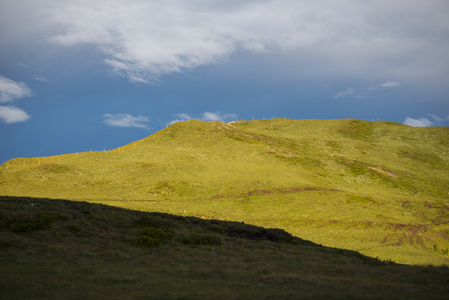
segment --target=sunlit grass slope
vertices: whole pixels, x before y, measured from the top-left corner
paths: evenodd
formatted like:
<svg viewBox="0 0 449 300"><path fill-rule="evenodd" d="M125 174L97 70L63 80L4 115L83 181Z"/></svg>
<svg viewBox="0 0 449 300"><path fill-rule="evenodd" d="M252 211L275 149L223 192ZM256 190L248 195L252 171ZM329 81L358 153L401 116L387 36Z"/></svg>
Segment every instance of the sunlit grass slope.
<svg viewBox="0 0 449 300"><path fill-rule="evenodd" d="M210 299L449 299L449 267L440 267L399 265L364 256L354 251L325 247L294 237L282 230L263 228L235 222L210 220L166 214L135 211L105 205L72 201L0 196L0 299Z"/></svg>
<svg viewBox="0 0 449 300"><path fill-rule="evenodd" d="M302 120L274 119L223 123L192 120L175 124L147 138L111 151L73 154L41 158L19 158L4 163L0 168L0 195L62 198L103 203L128 208L243 222L263 226L283 228L296 236L328 246L357 250L366 255L412 264L449 264L449 128L415 128L391 122L368 122L357 120Z"/></svg>

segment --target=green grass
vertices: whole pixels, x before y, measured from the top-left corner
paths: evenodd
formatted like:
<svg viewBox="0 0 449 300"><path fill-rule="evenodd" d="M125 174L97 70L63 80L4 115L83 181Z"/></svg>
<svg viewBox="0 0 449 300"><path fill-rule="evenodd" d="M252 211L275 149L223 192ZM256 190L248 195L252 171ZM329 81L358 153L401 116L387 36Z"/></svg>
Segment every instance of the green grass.
<svg viewBox="0 0 449 300"><path fill-rule="evenodd" d="M295 236L328 246L354 250L373 257L409 264L449 265L449 258L445 251L449 246L449 128L415 128L391 122L368 122L357 120L305 120L274 119L224 123L193 120L177 123L149 137L112 151L73 154L38 158L18 158L4 163L0 168L0 195L58 198L107 204L135 210L172 213L176 215L243 222L254 225L284 229ZM434 251L434 245L438 245L439 251Z"/></svg>
<svg viewBox="0 0 449 300"><path fill-rule="evenodd" d="M258 299L425 299L448 299L449 269L445 267L401 265L365 256L353 251L326 247L295 237L280 229L269 229L236 222L211 220L160 213L150 213L85 202L50 199L0 196L0 298L5 299Z"/></svg>

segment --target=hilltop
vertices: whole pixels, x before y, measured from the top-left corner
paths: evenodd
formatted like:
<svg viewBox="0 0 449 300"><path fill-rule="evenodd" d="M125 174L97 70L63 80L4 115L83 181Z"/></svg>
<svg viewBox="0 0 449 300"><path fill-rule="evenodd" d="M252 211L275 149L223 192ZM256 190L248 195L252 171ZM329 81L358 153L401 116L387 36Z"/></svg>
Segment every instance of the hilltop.
<svg viewBox="0 0 449 300"><path fill-rule="evenodd" d="M13 159L0 166L0 195L38 197L88 201L144 211L164 212L182 216L193 216L209 219L237 221L260 226L284 229L295 236L327 246L355 250L369 256L402 263L449 265L449 128L415 128L392 122L367 122L359 120L303 120L274 119L224 123L193 120L176 123L144 139L111 151L80 153L50 157Z"/></svg>

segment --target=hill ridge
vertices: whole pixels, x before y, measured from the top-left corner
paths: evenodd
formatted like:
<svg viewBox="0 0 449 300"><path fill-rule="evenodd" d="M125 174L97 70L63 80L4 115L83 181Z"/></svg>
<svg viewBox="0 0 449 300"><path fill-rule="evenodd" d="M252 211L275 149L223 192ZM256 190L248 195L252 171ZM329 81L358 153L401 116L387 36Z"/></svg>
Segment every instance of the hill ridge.
<svg viewBox="0 0 449 300"><path fill-rule="evenodd" d="M19 158L4 163L0 168L0 195L58 198L96 202L149 211L158 211L184 215L198 215L213 218L240 221L255 225L281 228L295 235L324 245L349 249L364 249L363 254L404 263L421 264L449 264L449 257L444 253L449 247L449 212L446 208L449 202L449 128L415 128L392 122L370 122L354 119L332 120L310 120L268 119L227 123L192 120L176 123L148 137L111 151L72 154L61 156L38 158ZM382 227L386 223L431 226L424 232L419 232L423 243L404 242L399 246L386 246L382 242L388 236L398 238L408 233L407 229ZM352 222L368 222L381 225L369 229L345 228ZM280 192L301 188L310 190L288 193ZM314 225L306 224L308 219L321 220Z"/></svg>

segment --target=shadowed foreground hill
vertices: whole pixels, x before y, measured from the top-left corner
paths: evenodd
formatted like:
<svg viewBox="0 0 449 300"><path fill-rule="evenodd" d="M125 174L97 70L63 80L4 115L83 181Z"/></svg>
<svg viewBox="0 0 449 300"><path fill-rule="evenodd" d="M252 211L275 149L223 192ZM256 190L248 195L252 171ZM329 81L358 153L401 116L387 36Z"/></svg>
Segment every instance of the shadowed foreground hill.
<svg viewBox="0 0 449 300"><path fill-rule="evenodd" d="M131 209L205 218L238 221L260 226L283 229L295 236L328 246L355 250L369 256L402 263L449 265L449 128L415 128L391 122L368 122L357 120L300 120L274 119L223 123L192 120L175 124L142 140L111 151L73 154L38 158L19 158L4 163L0 168L0 195L57 198L102 203Z"/></svg>
<svg viewBox="0 0 449 300"><path fill-rule="evenodd" d="M280 229L267 229L235 222L211 220L157 213L149 213L90 203L32 198L0 197L0 298L7 299L236 299L447 299L449 295L449 269L445 267L423 267L392 264L364 256L356 252L325 247L294 237Z"/></svg>

